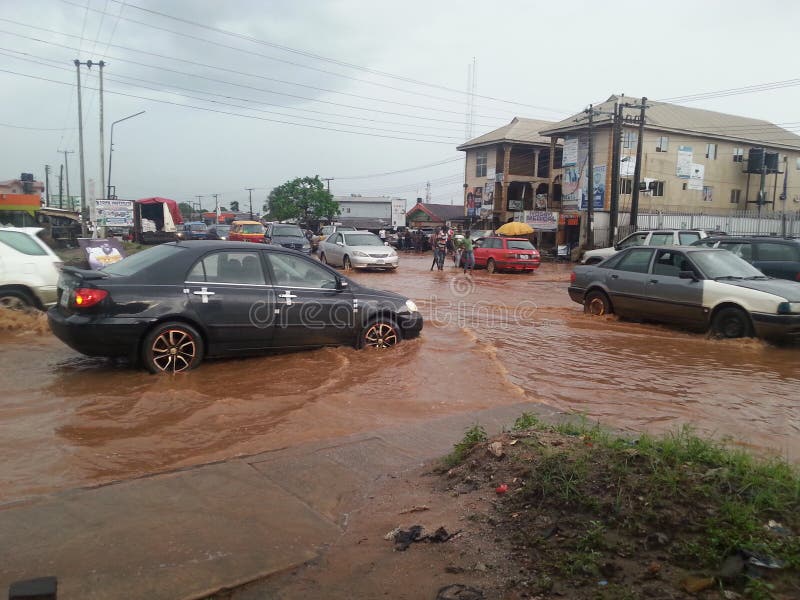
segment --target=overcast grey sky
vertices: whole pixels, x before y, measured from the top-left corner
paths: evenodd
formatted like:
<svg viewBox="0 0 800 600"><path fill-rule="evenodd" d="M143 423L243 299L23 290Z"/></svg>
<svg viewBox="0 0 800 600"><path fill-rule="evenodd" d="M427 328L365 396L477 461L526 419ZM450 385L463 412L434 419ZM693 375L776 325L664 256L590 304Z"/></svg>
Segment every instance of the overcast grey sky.
<svg viewBox="0 0 800 600"><path fill-rule="evenodd" d="M0 0L0 181L30 171L43 180L45 163L52 165L51 189L57 191L57 174L64 157L56 151L69 149L71 192L79 193L77 114L74 59L105 60L106 165L111 122L145 109L145 114L115 126L112 182L120 198L163 196L185 201L202 194L204 207L213 206L212 193L221 194L221 202L246 201L245 187L255 187L254 205L260 207L269 189L293 177L317 174L335 178L330 187L335 194L398 195L412 202L430 180L433 202L462 202L463 164L455 147L464 140L468 64L477 60L476 136L505 124L515 115L556 121L614 93L663 99L797 78L795 39L800 3L772 0L759 2L702 0L622 3L607 1L508 1L499 3L408 0L404 3L357 0ZM717 97L688 105L773 121L799 131L800 85L783 85L767 91ZM83 70L86 179L100 180L97 68Z"/></svg>

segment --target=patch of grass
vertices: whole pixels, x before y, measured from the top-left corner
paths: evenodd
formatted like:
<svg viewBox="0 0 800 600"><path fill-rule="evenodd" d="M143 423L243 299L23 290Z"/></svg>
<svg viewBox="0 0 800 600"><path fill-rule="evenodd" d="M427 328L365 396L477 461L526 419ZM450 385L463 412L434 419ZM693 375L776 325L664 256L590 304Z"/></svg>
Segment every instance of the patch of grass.
<svg viewBox="0 0 800 600"><path fill-rule="evenodd" d="M526 412L523 412L521 416L516 419L513 425L513 430L517 431L530 430L543 429L545 426L544 422L540 420L537 416Z"/></svg>
<svg viewBox="0 0 800 600"><path fill-rule="evenodd" d="M454 450L448 455L444 457L443 462L446 468L452 468L462 463L474 447L480 443L485 442L488 438L485 430L480 424L475 424L465 432L464 438L454 445Z"/></svg>

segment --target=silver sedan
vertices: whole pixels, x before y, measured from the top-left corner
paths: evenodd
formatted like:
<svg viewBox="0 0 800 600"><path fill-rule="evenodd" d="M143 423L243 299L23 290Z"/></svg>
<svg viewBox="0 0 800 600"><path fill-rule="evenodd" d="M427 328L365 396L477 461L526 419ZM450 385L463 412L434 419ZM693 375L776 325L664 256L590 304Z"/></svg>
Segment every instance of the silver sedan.
<svg viewBox="0 0 800 600"><path fill-rule="evenodd" d="M398 265L398 256L395 250L383 242L375 235L367 231L337 231L319 243L319 254L321 262L334 266L340 266L346 269L356 268L360 269L373 268L388 269L395 270Z"/></svg>

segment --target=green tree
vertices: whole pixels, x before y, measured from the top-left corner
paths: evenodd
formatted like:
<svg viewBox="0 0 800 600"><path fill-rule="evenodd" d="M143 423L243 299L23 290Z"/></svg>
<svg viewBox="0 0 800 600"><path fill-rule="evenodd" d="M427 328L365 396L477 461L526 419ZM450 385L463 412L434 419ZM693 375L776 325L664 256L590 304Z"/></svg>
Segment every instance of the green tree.
<svg viewBox="0 0 800 600"><path fill-rule="evenodd" d="M191 220L194 210L190 204L185 202L181 202L178 206L182 217L186 221Z"/></svg>
<svg viewBox="0 0 800 600"><path fill-rule="evenodd" d="M333 196L325 189L318 175L311 177L297 178L287 182L273 189L270 193L268 199L268 211L272 218L278 220L315 218L319 219L323 218L331 219L340 213L339 204L333 200Z"/></svg>
<svg viewBox="0 0 800 600"><path fill-rule="evenodd" d="M239 212L240 208L239 207L239 202L234 200L230 202L230 210L233 212Z"/></svg>

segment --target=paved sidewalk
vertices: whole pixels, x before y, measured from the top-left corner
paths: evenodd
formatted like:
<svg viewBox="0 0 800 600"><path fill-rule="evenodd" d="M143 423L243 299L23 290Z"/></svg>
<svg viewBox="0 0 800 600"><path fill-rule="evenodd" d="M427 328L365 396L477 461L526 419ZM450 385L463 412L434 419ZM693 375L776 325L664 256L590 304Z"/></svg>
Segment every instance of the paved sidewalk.
<svg viewBox="0 0 800 600"><path fill-rule="evenodd" d="M465 413L301 447L201 466L90 489L72 490L0 508L0 597L4 597L13 581L46 576L58 577L59 600L130 599L167 600L199 598L298 566L312 559L337 539L346 526L347 516L384 477L400 473L449 452L467 428L479 422L491 435L510 425L524 411L536 413L547 419L559 419L559 413L541 404L524 403L472 413Z"/></svg>

